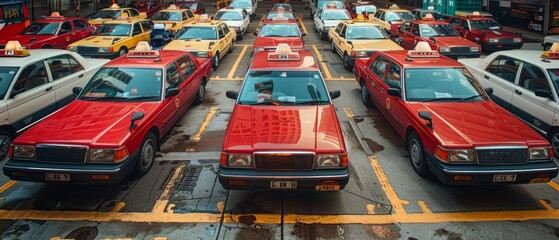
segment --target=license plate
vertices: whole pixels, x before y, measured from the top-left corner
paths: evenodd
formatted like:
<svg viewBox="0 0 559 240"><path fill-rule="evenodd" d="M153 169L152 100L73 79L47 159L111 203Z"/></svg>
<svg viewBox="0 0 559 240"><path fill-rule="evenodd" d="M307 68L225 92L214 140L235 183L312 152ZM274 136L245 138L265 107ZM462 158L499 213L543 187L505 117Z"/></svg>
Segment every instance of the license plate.
<svg viewBox="0 0 559 240"><path fill-rule="evenodd" d="M46 173L45 176L46 181L70 181L70 175L68 174L64 174L50 173Z"/></svg>
<svg viewBox="0 0 559 240"><path fill-rule="evenodd" d="M512 182L516 181L517 174L511 174L509 175L494 175L493 183L494 182Z"/></svg>
<svg viewBox="0 0 559 240"><path fill-rule="evenodd" d="M295 181L271 181L271 189L296 189L297 187L297 182Z"/></svg>
<svg viewBox="0 0 559 240"><path fill-rule="evenodd" d="M534 178L530 180L530 183L545 183L550 181L550 178Z"/></svg>
<svg viewBox="0 0 559 240"><path fill-rule="evenodd" d="M163 36L161 35L156 35L152 38L155 39L163 39Z"/></svg>
<svg viewBox="0 0 559 240"><path fill-rule="evenodd" d="M336 191L340 190L340 185L316 185L315 188L316 191Z"/></svg>
<svg viewBox="0 0 559 240"><path fill-rule="evenodd" d="M457 59L465 59L467 57L463 56L458 56Z"/></svg>

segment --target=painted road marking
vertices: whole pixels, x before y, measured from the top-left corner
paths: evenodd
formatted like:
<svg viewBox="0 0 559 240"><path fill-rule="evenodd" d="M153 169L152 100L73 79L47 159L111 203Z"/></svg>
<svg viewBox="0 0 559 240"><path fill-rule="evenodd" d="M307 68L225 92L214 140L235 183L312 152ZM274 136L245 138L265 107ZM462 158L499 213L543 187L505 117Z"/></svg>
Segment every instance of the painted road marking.
<svg viewBox="0 0 559 240"><path fill-rule="evenodd" d="M548 210L552 211L553 210L555 209L545 200L542 199L539 201L542 206Z"/></svg>
<svg viewBox="0 0 559 240"><path fill-rule="evenodd" d="M348 118L353 118L355 116L350 107L345 107L347 108L343 108L343 110Z"/></svg>
<svg viewBox="0 0 559 240"><path fill-rule="evenodd" d="M405 214L406 212L403 205L409 203L409 202L401 200L397 195L395 191L384 172L375 156L370 156L369 158L370 162L382 188L387 196L390 202L397 214Z"/></svg>
<svg viewBox="0 0 559 240"><path fill-rule="evenodd" d="M170 197L177 183L177 181L180 177L187 165L186 163L183 163L176 168L174 173L173 174L173 175L165 187L162 193L159 198L156 202L151 212L151 213L156 215L160 214L164 214Z"/></svg>
<svg viewBox="0 0 559 240"><path fill-rule="evenodd" d="M323 59L316 45L313 44L312 47L314 50L317 56L318 60L318 62L320 62L323 71L325 76L327 79L331 79L332 77L329 70L326 65L323 61Z"/></svg>
<svg viewBox="0 0 559 240"><path fill-rule="evenodd" d="M227 77L229 79L231 79L233 76L238 67L238 66L244 55L248 47L248 45L245 45L242 50L240 54L237 58L235 63L234 64Z"/></svg>
<svg viewBox="0 0 559 240"><path fill-rule="evenodd" d="M212 79L210 80L223 81L235 81L242 80L245 78L241 77L233 77L229 78L225 77L223 78L219 76L214 76L210 78ZM353 81L356 79L352 78L334 77L327 78L327 77L323 79L327 81Z"/></svg>
<svg viewBox="0 0 559 240"><path fill-rule="evenodd" d="M299 18L298 19L302 28L304 33L308 35L307 28L306 30L305 24L304 24L302 19L303 15L299 15Z"/></svg>
<svg viewBox="0 0 559 240"><path fill-rule="evenodd" d="M367 209L367 213L373 215L375 214L375 205L373 204L367 204L366 207Z"/></svg>
<svg viewBox="0 0 559 240"><path fill-rule="evenodd" d="M428 208L427 204L423 201L418 201L418 204L424 214L425 213L432 214L433 212Z"/></svg>
<svg viewBox="0 0 559 240"><path fill-rule="evenodd" d="M18 182L14 180L11 180L7 182L7 183L0 187L0 193L2 193L11 187Z"/></svg>
<svg viewBox="0 0 559 240"><path fill-rule="evenodd" d="M551 182L546 183L557 191L559 191L559 184L558 184L553 181L549 181Z"/></svg>
<svg viewBox="0 0 559 240"><path fill-rule="evenodd" d="M217 107L212 107L209 111L201 125L197 133L195 134L193 138L193 142L198 142L201 140L201 136L205 130L208 126L213 117L218 109Z"/></svg>
<svg viewBox="0 0 559 240"><path fill-rule="evenodd" d="M119 202L112 210L111 212L120 212L123 207L125 206L125 202Z"/></svg>
<svg viewBox="0 0 559 240"><path fill-rule="evenodd" d="M212 77L211 80L224 81L239 80L243 80L243 78L239 77L226 78L222 78L218 76L214 76L216 77Z"/></svg>

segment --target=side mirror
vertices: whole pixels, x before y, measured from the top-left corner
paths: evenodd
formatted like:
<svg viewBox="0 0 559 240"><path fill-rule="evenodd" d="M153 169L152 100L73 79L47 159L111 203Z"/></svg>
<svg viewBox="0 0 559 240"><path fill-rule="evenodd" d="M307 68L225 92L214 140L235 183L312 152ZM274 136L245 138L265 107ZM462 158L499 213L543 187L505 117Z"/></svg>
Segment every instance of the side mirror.
<svg viewBox="0 0 559 240"><path fill-rule="evenodd" d="M135 121L142 119L144 116L144 112L134 112L131 118L131 124L129 130L131 130L137 127L137 124L136 126Z"/></svg>
<svg viewBox="0 0 559 240"><path fill-rule="evenodd" d="M214 16L213 15L209 17L211 19L209 20L214 20Z"/></svg>
<svg viewBox="0 0 559 240"><path fill-rule="evenodd" d="M395 39L396 43L401 44L403 42L403 38L401 37L396 37Z"/></svg>
<svg viewBox="0 0 559 240"><path fill-rule="evenodd" d="M554 100L552 95L549 91L543 90L535 90L535 95L539 97L546 98L551 99L549 100Z"/></svg>
<svg viewBox="0 0 559 240"><path fill-rule="evenodd" d="M307 34L303 32L301 35L303 37L307 35Z"/></svg>
<svg viewBox="0 0 559 240"><path fill-rule="evenodd" d="M493 94L493 88L486 88L484 89L489 97L490 96Z"/></svg>
<svg viewBox="0 0 559 240"><path fill-rule="evenodd" d="M254 32L253 33L254 36L258 36L258 32L256 31Z"/></svg>
<svg viewBox="0 0 559 240"><path fill-rule="evenodd" d="M432 129L433 128L432 121L432 117L430 113L431 112L425 111L421 111L417 114L419 114L419 117L428 121L427 126L428 127Z"/></svg>
<svg viewBox="0 0 559 240"><path fill-rule="evenodd" d="M352 46L353 46L353 42L351 41L347 41L347 43L351 45Z"/></svg>
<svg viewBox="0 0 559 240"><path fill-rule="evenodd" d="M165 94L165 98L167 98L178 95L179 93L179 89L177 88L170 88L168 89L167 89Z"/></svg>
<svg viewBox="0 0 559 240"><path fill-rule="evenodd" d="M429 37L430 40L434 42L432 43L436 43L436 39L433 37Z"/></svg>
<svg viewBox="0 0 559 240"><path fill-rule="evenodd" d="M227 93L226 94L227 98L234 99L235 101L238 97L238 92L236 91L229 90L225 92Z"/></svg>
<svg viewBox="0 0 559 240"><path fill-rule="evenodd" d="M74 87L72 90L74 95L78 96L82 90L82 88L80 87Z"/></svg>
<svg viewBox="0 0 559 240"><path fill-rule="evenodd" d="M401 93L399 89L393 88L388 88L388 92L387 90L388 95L393 96L400 98L401 98Z"/></svg>
<svg viewBox="0 0 559 240"><path fill-rule="evenodd" d="M329 94L331 98L331 99L335 99L339 97L340 97L341 94L339 90L333 90L335 91L330 91Z"/></svg>

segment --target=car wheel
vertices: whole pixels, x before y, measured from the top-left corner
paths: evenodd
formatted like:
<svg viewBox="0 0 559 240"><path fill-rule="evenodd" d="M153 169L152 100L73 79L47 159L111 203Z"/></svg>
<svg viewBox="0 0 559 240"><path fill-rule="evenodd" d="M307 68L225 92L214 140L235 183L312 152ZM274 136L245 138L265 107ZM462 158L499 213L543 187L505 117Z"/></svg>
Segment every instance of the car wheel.
<svg viewBox="0 0 559 240"><path fill-rule="evenodd" d="M6 131L0 131L0 160L4 158L7 154L9 151L10 146L13 138L13 135Z"/></svg>
<svg viewBox="0 0 559 240"><path fill-rule="evenodd" d="M127 54L127 52L128 52L126 48L121 48L119 51L119 56L123 56Z"/></svg>
<svg viewBox="0 0 559 240"><path fill-rule="evenodd" d="M228 52L231 53L233 52L235 45L235 41L231 41L233 42L231 44Z"/></svg>
<svg viewBox="0 0 559 240"><path fill-rule="evenodd" d="M219 60L220 62L219 56L219 52L216 52L216 55L214 57L214 61L213 66L214 70L218 68L220 63Z"/></svg>
<svg viewBox="0 0 559 240"><path fill-rule="evenodd" d="M344 52L343 61L343 65L346 70L351 71L352 71L352 67L349 62L349 57L346 52L345 54Z"/></svg>
<svg viewBox="0 0 559 240"><path fill-rule="evenodd" d="M205 95L205 84L206 83L202 82L197 92L196 98L193 103L194 105L198 105L202 103L204 99Z"/></svg>
<svg viewBox="0 0 559 240"><path fill-rule="evenodd" d="M333 41L331 43L331 52L335 53L336 51Z"/></svg>
<svg viewBox="0 0 559 240"><path fill-rule="evenodd" d="M425 157L425 155L423 151L423 147L422 142L416 131L412 131L408 137L407 141L408 145L409 158L412 166L418 175L425 177L430 174Z"/></svg>
<svg viewBox="0 0 559 240"><path fill-rule="evenodd" d="M241 31L240 35L236 36L238 37L238 40L243 40L244 38L244 33L246 32L246 28L244 31Z"/></svg>
<svg viewBox="0 0 559 240"><path fill-rule="evenodd" d="M550 131L552 132L548 134L550 135L548 136L550 144L552 145L552 148L554 152L554 156L559 156L559 129L554 129L556 130Z"/></svg>
<svg viewBox="0 0 559 240"><path fill-rule="evenodd" d="M148 132L144 138L140 148L140 155L136 165L135 172L136 176L140 177L146 174L151 168L154 162L157 149L157 141L155 136L152 132Z"/></svg>
<svg viewBox="0 0 559 240"><path fill-rule="evenodd" d="M367 88L365 84L364 83L361 87L361 99L364 105L367 106L371 106L372 104L369 94L367 90Z"/></svg>

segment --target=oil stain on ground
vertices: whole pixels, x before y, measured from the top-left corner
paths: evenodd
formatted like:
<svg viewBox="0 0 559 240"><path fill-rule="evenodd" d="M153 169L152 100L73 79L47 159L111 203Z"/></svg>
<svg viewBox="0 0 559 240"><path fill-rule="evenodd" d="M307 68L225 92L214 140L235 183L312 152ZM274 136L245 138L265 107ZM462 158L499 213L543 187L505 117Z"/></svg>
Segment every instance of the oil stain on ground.
<svg viewBox="0 0 559 240"><path fill-rule="evenodd" d="M448 240L462 240L462 235L457 233L446 230L446 229L441 228L436 230L435 229L434 236L438 236L441 237L446 236Z"/></svg>

